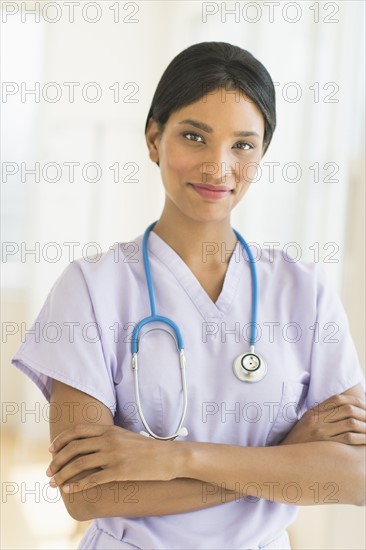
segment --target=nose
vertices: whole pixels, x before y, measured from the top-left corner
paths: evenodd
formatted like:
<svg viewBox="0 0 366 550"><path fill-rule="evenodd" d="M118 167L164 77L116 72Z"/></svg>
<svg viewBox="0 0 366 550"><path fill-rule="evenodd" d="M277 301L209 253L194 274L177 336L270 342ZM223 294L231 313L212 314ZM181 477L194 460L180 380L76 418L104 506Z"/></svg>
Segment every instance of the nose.
<svg viewBox="0 0 366 550"><path fill-rule="evenodd" d="M205 149L204 157L201 161L200 171L202 183L224 184L228 185L232 182L239 183L240 179L240 163L234 156L231 151L226 148L228 146L218 145Z"/></svg>

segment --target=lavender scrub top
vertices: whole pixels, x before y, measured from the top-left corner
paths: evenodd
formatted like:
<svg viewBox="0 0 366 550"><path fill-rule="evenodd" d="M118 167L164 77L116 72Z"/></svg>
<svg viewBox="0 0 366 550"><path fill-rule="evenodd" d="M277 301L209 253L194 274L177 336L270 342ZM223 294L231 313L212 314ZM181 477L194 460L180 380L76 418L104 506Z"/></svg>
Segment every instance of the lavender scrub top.
<svg viewBox="0 0 366 550"><path fill-rule="evenodd" d="M319 263L292 260L279 251L260 250L257 255L258 305L256 351L267 361L268 371L264 379L252 384L239 381L233 373L233 359L249 350L251 314L251 282L249 262L239 240L230 259L221 294L214 304L183 260L168 244L152 231L148 240L148 249L158 314L172 319L180 328L185 345L188 405L184 426L189 430L186 440L246 446L268 446L278 444L305 411L335 394L343 392L360 382L365 386L365 379L360 366L344 309L332 283ZM142 234L131 242L115 243L103 256L76 259L67 265L52 287L34 324L11 361L35 382L49 401L53 378L91 395L106 405L112 412L115 424L137 433L144 428L137 412L131 364L131 334L136 323L151 314L142 256ZM90 524L79 545L83 549L229 549L290 548L286 527L297 517L296 490L290 488L286 496L287 504L261 498L259 485L256 497L247 497L205 509L177 514L142 517L116 517L96 519ZM141 332L139 350L140 395L144 414L155 433L165 435L175 432L181 414L182 394L178 355L172 329L157 323L144 326ZM149 329L161 327L171 333ZM268 482L275 482L268 470ZM245 486L238 489L245 495Z"/></svg>

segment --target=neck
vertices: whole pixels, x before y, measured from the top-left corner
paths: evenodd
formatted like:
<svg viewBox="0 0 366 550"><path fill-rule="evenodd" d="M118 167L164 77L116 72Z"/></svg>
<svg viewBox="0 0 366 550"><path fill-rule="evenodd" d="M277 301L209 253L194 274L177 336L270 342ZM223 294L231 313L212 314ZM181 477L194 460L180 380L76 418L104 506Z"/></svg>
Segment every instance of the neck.
<svg viewBox="0 0 366 550"><path fill-rule="evenodd" d="M237 238L231 227L230 219L226 218L222 220L210 222L204 221L200 222L186 217L183 214L171 216L168 211L164 211L152 230L161 238L189 265L196 265L204 263L207 266L211 266L224 263L228 264L232 253L235 247Z"/></svg>

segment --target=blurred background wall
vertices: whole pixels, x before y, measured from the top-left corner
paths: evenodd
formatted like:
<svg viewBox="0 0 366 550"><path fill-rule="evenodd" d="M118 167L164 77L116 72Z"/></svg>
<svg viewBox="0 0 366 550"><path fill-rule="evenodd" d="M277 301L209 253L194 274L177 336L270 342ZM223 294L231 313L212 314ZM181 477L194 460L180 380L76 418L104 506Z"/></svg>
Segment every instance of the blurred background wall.
<svg viewBox="0 0 366 550"><path fill-rule="evenodd" d="M227 41L249 50L266 66L276 86L278 125L269 149L263 160L261 176L232 215L232 225L245 235L246 240L262 245L275 241L280 249L295 241L300 248L302 259L322 262L342 297L362 366L365 362L364 274L364 163L364 65L364 3L350 0L333 2L207 2L191 1L108 2L1 2L2 52L2 272L1 285L2 337L2 548L74 548L87 525L76 523L66 512L59 494L48 488L45 470L49 462L47 405L36 386L9 364L24 334L38 314L54 281L72 259L108 249L114 242L134 240L161 212L164 195L158 167L149 160L144 135L145 121L155 88L164 69L176 54L193 43L205 41ZM365 549L365 509L351 506L318 505L301 508L289 531L293 549Z"/></svg>

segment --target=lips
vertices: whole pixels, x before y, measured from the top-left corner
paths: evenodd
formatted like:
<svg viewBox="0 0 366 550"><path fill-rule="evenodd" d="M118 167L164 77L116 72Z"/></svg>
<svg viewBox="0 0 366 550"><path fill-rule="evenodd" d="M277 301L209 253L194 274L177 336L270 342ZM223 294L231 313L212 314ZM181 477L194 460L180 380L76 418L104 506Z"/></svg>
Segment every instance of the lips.
<svg viewBox="0 0 366 550"><path fill-rule="evenodd" d="M231 191L231 188L230 188L226 186L216 185L209 184L193 183L189 183L195 187L197 187L214 191Z"/></svg>
<svg viewBox="0 0 366 550"><path fill-rule="evenodd" d="M222 199L226 197L230 194L232 190L226 186L222 186L206 184L198 184L190 183L189 185L202 197L206 199L213 200L218 200Z"/></svg>

